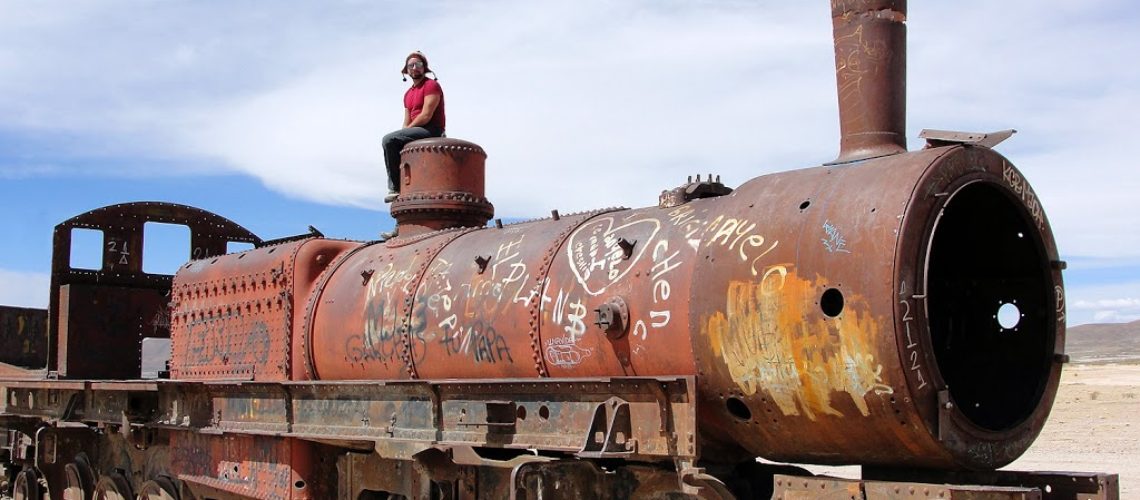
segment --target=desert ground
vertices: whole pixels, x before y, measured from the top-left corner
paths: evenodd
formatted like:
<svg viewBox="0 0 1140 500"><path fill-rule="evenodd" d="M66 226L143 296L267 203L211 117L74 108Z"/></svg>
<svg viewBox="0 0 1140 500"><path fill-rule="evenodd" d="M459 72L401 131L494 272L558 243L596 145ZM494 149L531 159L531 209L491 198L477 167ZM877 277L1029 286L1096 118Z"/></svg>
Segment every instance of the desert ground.
<svg viewBox="0 0 1140 500"><path fill-rule="evenodd" d="M1120 480L1121 499L1140 498L1140 361L1126 364L1071 364L1066 366L1053 410L1040 436L1026 454L1006 468L1014 470L1055 470L1118 473Z"/></svg>
<svg viewBox="0 0 1140 500"><path fill-rule="evenodd" d="M1119 474L1121 499L1140 499L1140 360L1109 364L1093 364L1073 363L1064 367L1061 383L1051 414L1039 437L1023 456L1005 468L1009 470L1042 471L1103 472ZM808 470L816 474L847 478L859 478L859 467L839 467L807 466Z"/></svg>

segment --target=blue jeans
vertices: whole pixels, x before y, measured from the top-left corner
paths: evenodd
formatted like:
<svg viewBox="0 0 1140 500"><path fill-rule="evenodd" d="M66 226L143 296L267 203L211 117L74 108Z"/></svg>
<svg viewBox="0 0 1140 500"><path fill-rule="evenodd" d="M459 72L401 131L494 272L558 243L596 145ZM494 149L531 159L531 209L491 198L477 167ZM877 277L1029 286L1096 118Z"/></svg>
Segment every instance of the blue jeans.
<svg viewBox="0 0 1140 500"><path fill-rule="evenodd" d="M411 127L395 131L384 136L382 141L388 178L389 192L399 192L400 188L399 178L400 174L400 153L404 146L412 141L434 137L440 137L444 131L436 127Z"/></svg>

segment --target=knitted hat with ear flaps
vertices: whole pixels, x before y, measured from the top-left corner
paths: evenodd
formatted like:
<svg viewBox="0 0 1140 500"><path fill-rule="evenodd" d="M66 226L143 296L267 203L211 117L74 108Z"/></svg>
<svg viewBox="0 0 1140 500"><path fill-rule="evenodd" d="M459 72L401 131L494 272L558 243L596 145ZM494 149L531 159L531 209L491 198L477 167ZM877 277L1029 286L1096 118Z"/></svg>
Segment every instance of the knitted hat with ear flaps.
<svg viewBox="0 0 1140 500"><path fill-rule="evenodd" d="M414 51L406 57L404 65L401 70L401 74L407 74L407 63L413 58L418 58L423 62L424 66L424 72L427 73L431 72L428 65L428 61L425 55L418 51Z"/></svg>

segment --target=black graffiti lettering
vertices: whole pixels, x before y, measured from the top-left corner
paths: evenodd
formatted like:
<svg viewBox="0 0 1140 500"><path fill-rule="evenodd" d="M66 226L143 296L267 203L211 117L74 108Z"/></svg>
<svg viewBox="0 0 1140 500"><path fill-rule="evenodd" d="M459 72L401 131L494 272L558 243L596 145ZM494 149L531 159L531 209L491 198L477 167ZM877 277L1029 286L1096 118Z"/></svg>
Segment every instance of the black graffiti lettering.
<svg viewBox="0 0 1140 500"><path fill-rule="evenodd" d="M188 325L188 336L191 340L188 349L189 365L199 365L219 363L226 364L248 364L261 365L268 361L273 342L267 324L263 321L252 322L247 328L240 328L245 325L214 319L194 322Z"/></svg>
<svg viewBox="0 0 1140 500"><path fill-rule="evenodd" d="M509 347L505 338L498 334L494 328L485 324L481 321L476 321L471 326L457 329L450 334L442 334L439 341L444 347L447 356L460 355L470 356L476 363L483 363L514 362Z"/></svg>

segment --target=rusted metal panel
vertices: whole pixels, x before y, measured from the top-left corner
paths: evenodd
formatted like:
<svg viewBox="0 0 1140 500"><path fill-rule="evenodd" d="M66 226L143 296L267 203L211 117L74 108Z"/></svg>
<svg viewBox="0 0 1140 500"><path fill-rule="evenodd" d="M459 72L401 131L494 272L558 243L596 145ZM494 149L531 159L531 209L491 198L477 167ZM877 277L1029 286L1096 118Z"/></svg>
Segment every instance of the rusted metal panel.
<svg viewBox="0 0 1140 500"><path fill-rule="evenodd" d="M688 318L690 313L687 286L692 278L693 260L687 258L692 246L671 221L678 209L650 208L604 213L585 221L573 230L559 249L539 298L543 306L541 316L543 351L552 376L599 376L612 375L647 376L695 372ZM622 302L627 319L617 330L606 333L606 328L596 324L599 310L616 300Z"/></svg>
<svg viewBox="0 0 1140 500"><path fill-rule="evenodd" d="M842 500L855 499L880 500L925 499L934 498L952 500L982 499L1003 500L1038 500L1044 497L1038 488L972 485L934 484L927 483L866 481L854 479L841 479L826 477L807 477L776 475L774 479L775 490L771 498L784 500L807 499L829 499Z"/></svg>
<svg viewBox="0 0 1140 500"><path fill-rule="evenodd" d="M1099 499L1113 500L1119 498L1119 478L1117 474L1077 472L1045 471L1011 471L1005 470L987 471L915 470L864 468L863 473L864 478L885 482L916 482L953 485L980 485L1037 489L1041 494L1045 500Z"/></svg>
<svg viewBox="0 0 1140 500"><path fill-rule="evenodd" d="M159 422L160 390L155 383L100 383L44 380L38 381L16 381L4 380L0 384L5 395L2 414L8 416L34 416L59 421L73 421L100 422L119 425L124 423L143 424ZM165 388L169 396L175 391L194 392L188 388L169 386ZM180 392L179 398L185 398Z"/></svg>
<svg viewBox="0 0 1140 500"><path fill-rule="evenodd" d="M1012 136L1017 130L1009 129L986 133L965 132L925 129L920 132L919 137L927 140L927 147L938 147L956 144L969 144L992 148Z"/></svg>
<svg viewBox="0 0 1140 500"><path fill-rule="evenodd" d="M283 434L290 432L289 402L288 393L279 386L268 384L246 384L237 388L230 386L211 386L209 390L211 398L211 410L212 420L209 428L211 432L233 432L272 433Z"/></svg>
<svg viewBox="0 0 1140 500"><path fill-rule="evenodd" d="M43 368L47 366L47 309L40 309L4 306L0 306L0 362L25 368Z"/></svg>
<svg viewBox="0 0 1140 500"><path fill-rule="evenodd" d="M176 431L170 436L171 471L193 491L199 486L257 499L312 499L310 483L313 479L308 476L313 460L311 444L291 439L234 435L208 436Z"/></svg>
<svg viewBox="0 0 1140 500"><path fill-rule="evenodd" d="M438 402L433 397L430 387L425 384L397 384L379 385L374 384L315 384L291 385L289 389L291 396L291 429L296 435L312 439L377 441L381 440L431 442L437 438L439 416L436 412ZM410 454L396 452L394 457L409 458ZM404 449L397 447L392 451Z"/></svg>
<svg viewBox="0 0 1140 500"><path fill-rule="evenodd" d="M24 387L5 381L6 395L3 415L44 417L61 419L79 416L83 414L83 387L42 387L36 386Z"/></svg>
<svg viewBox="0 0 1140 500"><path fill-rule="evenodd" d="M85 403L83 417L87 421L101 422L111 424L141 426L152 423L158 412L159 397L157 392L138 392L119 390L112 391L102 391L98 393L99 397L85 397L83 401Z"/></svg>
<svg viewBox="0 0 1140 500"><path fill-rule="evenodd" d="M438 390L442 401L441 442L457 444L497 443L501 446L515 448L535 448L576 452L583 456L653 460L669 457L695 457L699 454L692 380L623 378L600 381L571 379L530 383L442 383ZM510 415L506 417L496 407L508 406ZM617 446L604 447L610 437Z"/></svg>
<svg viewBox="0 0 1140 500"><path fill-rule="evenodd" d="M892 326L895 291L891 279L900 215L904 214L913 188L910 183L943 153L930 151L866 161L858 166L807 169L757 178L741 186L729 197L691 202L688 229L699 245L695 275L701 277L700 293L691 297L693 330L701 332L694 342L703 379L704 413L710 432L731 432L745 447L770 460L856 463L893 462L903 456L920 455L933 462L947 459L916 415L895 345L898 332Z"/></svg>
<svg viewBox="0 0 1140 500"><path fill-rule="evenodd" d="M164 291L155 289L81 284L70 284L59 287L58 346L58 372L61 377L81 379L131 379L141 377L141 342L144 337L169 337L166 308L168 300Z"/></svg>
<svg viewBox="0 0 1140 500"><path fill-rule="evenodd" d="M65 320L81 323L101 321L112 330L138 330L139 324L134 316L116 316L97 310L92 313L103 316L102 320L77 316L70 318L61 313L61 289L68 285L79 285L156 291L160 296L169 293L172 278L168 275L145 273L143 269L144 226L148 222L166 223L186 226L190 231L190 246L187 250L186 258L202 258L225 253L229 242L243 242L257 244L262 240L247 230L227 219L193 207L167 203L139 202L107 206L78 215L57 225L53 234L52 270L49 315L48 345L51 350L58 344L59 330ZM99 231L103 234L101 268L96 270L75 269L71 267L71 241L73 229L87 229ZM166 307L160 307L145 319L146 324L165 326L169 323ZM61 359L54 350L48 355L49 370L56 370Z"/></svg>
<svg viewBox="0 0 1140 500"><path fill-rule="evenodd" d="M613 491L607 491L609 486L606 473L595 464L588 462L538 462L522 465L512 474L513 482L509 499L584 498L607 498L612 496ZM631 481L621 489L632 490L635 485ZM637 492L643 495L650 492Z"/></svg>
<svg viewBox="0 0 1140 500"><path fill-rule="evenodd" d="M1021 174L1007 159L983 147L951 147L915 182L915 193L901 225L894 274L898 300L895 311L895 338L912 398L925 402L916 406L925 422L950 454L975 457L973 469L1010 463L1030 445L1045 423L1059 385L1065 334L1064 289L1058 252L1050 226L1036 196ZM1014 328L1007 330L995 319L1000 306L1014 302L1022 315ZM939 391L938 405L931 405L928 391Z"/></svg>
<svg viewBox="0 0 1140 500"><path fill-rule="evenodd" d="M418 366L419 375L426 378L441 377L451 378L524 377L549 374L550 364L540 333L543 306L549 307L543 297L550 267L569 234L593 213L569 215L537 222L528 222L464 234L460 240L444 249L433 261L416 295L412 326L414 334L424 340L424 353Z"/></svg>
<svg viewBox="0 0 1140 500"><path fill-rule="evenodd" d="M1056 257L1046 223L1032 216L1031 203L1018 203L1006 178L1011 167L1002 157L982 148L943 148L869 160L853 166L802 170L753 179L725 198L692 201L696 220L732 219L740 238L717 230L702 234L701 244L738 245L753 234L763 239L763 259L741 262L735 252L707 251L697 254L700 296L691 297L698 358L709 434L735 428L729 436L759 455L778 461L875 464L917 459L931 467L963 466L990 467L1007 463L1026 449L1048 413L1060 369L1052 353L1034 349L1051 345L1062 332L1053 317L1052 290L1061 283L1059 274L1048 276L1049 262ZM1015 411L1029 419L1006 416L1000 432L987 431L942 441L943 430L969 426L938 419L938 392L946 387L941 370L961 362L943 348L950 331L962 338L969 333L945 324L932 325L924 318L927 252L958 252L967 233L949 230L940 238L935 222L944 207L969 215L970 208L951 203L955 189L980 189L993 211L1014 214L1000 225L1002 234L1037 234L1037 242L998 253L975 250L976 259L943 266L960 274L986 273L993 283L1036 283L1013 290L1042 321L1025 322L1021 335L998 337L999 331L985 323L996 311L998 301L960 310L960 317L979 323L971 330L979 344L959 346L988 366L1010 366L1010 359L1021 359L1032 378L1011 376L995 386L1002 394L1027 393ZM990 289L939 287L937 303L966 303L966 296ZM979 380L955 395L963 400L984 395L988 389ZM988 267L965 268L988 255L994 257ZM1017 265L1006 256L1019 255L1033 270ZM1002 342L1000 354L981 343Z"/></svg>
<svg viewBox="0 0 1140 500"><path fill-rule="evenodd" d="M340 379L366 379L385 380L413 378L424 357L427 345L420 328L413 328L412 312L416 290L436 255L459 236L470 230L454 229L367 246L353 253L339 263L318 286L304 331L315 378L335 380Z"/></svg>
<svg viewBox="0 0 1140 500"><path fill-rule="evenodd" d="M104 391L138 391L153 392L158 390L159 385L157 382L136 380L130 381L122 381L104 382L94 381L89 383L88 387L93 390Z"/></svg>
<svg viewBox="0 0 1140 500"><path fill-rule="evenodd" d="M130 391L125 388L95 392L80 413L85 420L122 423L122 408L134 409L126 416L134 423L202 430L206 434L239 434L293 437L341 445L349 448L374 450L385 458L406 459L429 448L463 446L557 450L586 457L670 461L678 457L695 460L699 455L695 384L691 377L537 380L501 380L376 382L200 383L166 382L155 392ZM49 392L38 388L33 395L29 390L17 390L15 397L21 401L41 401ZM65 404L59 403L41 414L61 419ZM33 404L16 408L20 414L30 414Z"/></svg>
<svg viewBox="0 0 1140 500"><path fill-rule="evenodd" d="M384 492L394 495L403 495L409 498L431 498L431 484L417 468L411 467L405 462L384 459L374 454L352 453L338 458L339 483L338 487L339 499L348 499L369 498L364 492Z"/></svg>
<svg viewBox="0 0 1140 500"><path fill-rule="evenodd" d="M836 162L844 162L906 152L905 126L906 94L906 0L832 0L833 35L841 133L840 155Z"/></svg>
<svg viewBox="0 0 1140 500"><path fill-rule="evenodd" d="M864 160L858 164L800 170L756 178L726 196L693 200L677 207L597 212L490 229L433 233L367 248L346 257L317 291L311 330L316 377L323 379L650 376L699 372L704 437L716 460L739 460L758 455L781 461L878 464L907 463L932 467L993 467L1009 462L1027 448L1044 421L1060 373L1053 346L1063 345L1063 312L1053 313L1061 284L1052 237L1033 192L1007 160L985 148L954 146ZM1002 336L991 320L997 307L975 299L984 295L989 300L1016 300L1027 314L1019 334ZM1031 378L1009 376L991 385L966 368L977 362L1035 374ZM995 253L967 243L973 232L993 237L1004 251ZM946 347L949 338L972 338L964 353ZM945 212L988 221L970 229ZM978 286L948 285L954 276L973 276ZM999 398L1016 402L1008 411L993 407ZM947 324L948 315L969 319L969 323ZM618 328L609 323L614 317L626 319ZM944 376L957 377L952 391Z"/></svg>
<svg viewBox="0 0 1140 500"><path fill-rule="evenodd" d="M454 227L481 227L494 215L494 208L484 195L484 177L486 154L480 146L470 142L449 138L431 138L408 143L401 152L400 183L400 196L391 204L391 215L396 220L399 237L407 237Z"/></svg>
<svg viewBox="0 0 1140 500"><path fill-rule="evenodd" d="M860 482L856 480L847 480L823 477L803 477L776 475L773 480L774 484L773 500L806 500L810 499L825 500L847 500L864 498Z"/></svg>
<svg viewBox="0 0 1140 500"><path fill-rule="evenodd" d="M94 453L95 435L94 430L86 427L52 427L46 426L38 429L34 438L36 442L35 463L38 470L43 473L49 492L63 492L68 484L65 469L76 461L77 457L82 460ZM67 498L65 494L60 497Z"/></svg>
<svg viewBox="0 0 1140 500"><path fill-rule="evenodd" d="M337 254L359 244L316 239L308 239L190 262L176 275L172 298L172 378L210 380L240 379L251 380L283 380L290 377L295 316L294 303L297 291L308 292L324 267L333 261Z"/></svg>
<svg viewBox="0 0 1140 500"><path fill-rule="evenodd" d="M292 328L290 332L292 373L289 380L306 380L312 378L312 366L309 329L309 319L316 303L314 299L320 295L314 291L327 277L334 266L353 251L362 247L362 243L347 241L325 240L315 240L299 248L294 263L294 275L293 283L295 302L293 309Z"/></svg>
<svg viewBox="0 0 1140 500"><path fill-rule="evenodd" d="M659 458L696 455L695 412L685 385L664 384L664 392L656 392L653 381L575 382L552 384L486 382L481 384L467 383L442 384L436 387L425 384L291 384L288 388L291 411L281 411L283 397L275 401L264 391L242 385L226 391L219 389L214 399L209 430L291 435L319 441L374 443L383 457L403 458L434 445L468 445L517 448L559 449L570 452L582 451L594 434L608 429L592 427L592 416L618 393L629 400L622 443L637 443L612 456ZM493 401L470 399L472 393L501 398Z"/></svg>
<svg viewBox="0 0 1140 500"><path fill-rule="evenodd" d="M955 485L902 482L886 482L864 481L863 485L866 500L888 500L922 498L943 498L951 500L973 500L977 499L998 500L1039 500L1043 498L1041 490L1034 488L972 485Z"/></svg>
<svg viewBox="0 0 1140 500"><path fill-rule="evenodd" d="M291 278L294 251L303 243L297 242L279 246L257 249L238 254L191 262L178 272L172 294L172 378L208 380L213 379L284 379L288 374L290 328L293 296Z"/></svg>

